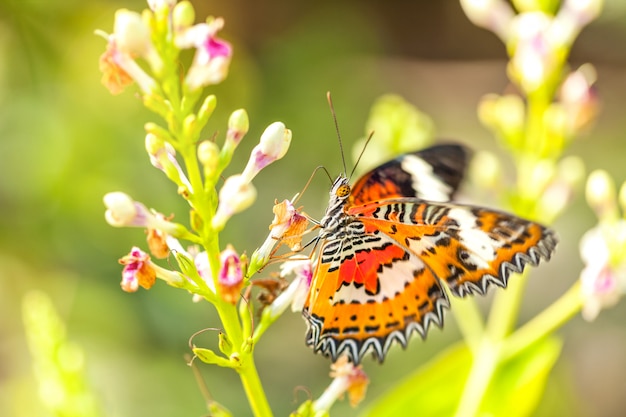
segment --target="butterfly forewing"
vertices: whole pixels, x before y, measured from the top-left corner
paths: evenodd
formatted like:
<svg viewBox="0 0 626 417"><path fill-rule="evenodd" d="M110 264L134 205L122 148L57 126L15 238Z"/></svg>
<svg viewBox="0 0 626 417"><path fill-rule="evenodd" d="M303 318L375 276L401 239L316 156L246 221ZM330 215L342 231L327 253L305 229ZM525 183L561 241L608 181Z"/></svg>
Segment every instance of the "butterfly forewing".
<svg viewBox="0 0 626 417"><path fill-rule="evenodd" d="M366 233L374 231L382 232L407 250L413 253L430 268L437 278L444 281L454 295L459 296L475 293L484 294L489 285L494 284L505 288L510 272L522 272L526 264L537 265L542 258L548 261L557 243L556 236L551 230L540 225L503 212L477 207L449 203L419 202L408 199L397 199L353 207L348 210L348 215L357 217L364 224Z"/></svg>
<svg viewBox="0 0 626 417"><path fill-rule="evenodd" d="M450 305L442 286L447 285L455 296L485 292L491 284L505 287L511 272L521 272L526 264L537 265L541 259L549 259L558 241L552 231L540 225L499 211L448 202L458 188L470 153L463 147L456 145L440 145L394 159L367 173L356 182L349 195L344 194L348 181L345 177L339 177L331 188L329 207L320 224L321 247L310 291L303 312L308 324L307 344L334 360L344 354L356 364L370 351L382 362L394 340L404 346L414 330L424 337L431 323L443 325L443 310Z"/></svg>
<svg viewBox="0 0 626 417"><path fill-rule="evenodd" d="M468 149L462 146L454 144L443 144L412 153L406 154L381 165L363 175L352 187L352 204L359 205L388 198L407 197L413 197L431 201L449 201L457 190L467 165L470 153Z"/></svg>

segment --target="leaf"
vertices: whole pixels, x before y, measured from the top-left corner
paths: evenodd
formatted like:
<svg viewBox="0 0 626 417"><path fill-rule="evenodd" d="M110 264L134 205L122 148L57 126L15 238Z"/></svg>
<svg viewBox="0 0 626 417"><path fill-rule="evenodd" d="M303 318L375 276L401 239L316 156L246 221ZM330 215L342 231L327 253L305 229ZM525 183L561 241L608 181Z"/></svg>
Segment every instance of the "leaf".
<svg viewBox="0 0 626 417"><path fill-rule="evenodd" d="M418 415L422 417L448 417L454 415L464 389L465 382L469 374L472 358L470 351L462 342L442 353L391 389L361 413L361 417L379 416ZM561 341L556 338L546 338L530 346L515 357L500 365L493 377L482 404L479 415L518 417L530 416L537 406L542 396L548 376L561 351Z"/></svg>
<svg viewBox="0 0 626 417"><path fill-rule="evenodd" d="M501 365L494 376L491 384L481 408L484 414L498 416L505 415L509 417L524 417L532 415L542 397L549 374L560 354L562 345L561 340L555 337L552 337L538 341L507 362Z"/></svg>
<svg viewBox="0 0 626 417"><path fill-rule="evenodd" d="M448 416L453 415L462 392L470 367L472 360L470 352L462 342L448 349L398 384L382 396L362 413L361 417L377 416L375 417L388 416L413 415L422 417L437 416Z"/></svg>

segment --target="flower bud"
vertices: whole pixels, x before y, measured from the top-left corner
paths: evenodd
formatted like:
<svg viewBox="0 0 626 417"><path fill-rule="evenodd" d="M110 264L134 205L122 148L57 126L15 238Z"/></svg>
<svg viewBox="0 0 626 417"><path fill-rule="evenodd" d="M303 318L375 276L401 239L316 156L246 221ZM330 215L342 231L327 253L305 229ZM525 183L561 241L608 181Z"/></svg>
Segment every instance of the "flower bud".
<svg viewBox="0 0 626 417"><path fill-rule="evenodd" d="M505 43L508 39L508 34L510 27L510 23L513 18L514 14L513 10L507 2L500 0L461 0L461 5L465 13L471 22L476 25L492 31L502 39Z"/></svg>
<svg viewBox="0 0 626 417"><path fill-rule="evenodd" d="M228 124L227 141L232 142L233 148L237 145L249 130L249 121L247 113L244 109L238 109L232 113L229 119Z"/></svg>
<svg viewBox="0 0 626 417"><path fill-rule="evenodd" d="M291 131L285 128L285 125L281 122L274 122L265 129L260 139L261 150L264 154L274 158L274 160L282 158L286 153L290 144L292 136Z"/></svg>
<svg viewBox="0 0 626 417"><path fill-rule="evenodd" d="M150 45L150 34L140 14L126 9L120 9L115 12L114 34L118 47L120 51L134 55L143 56L147 51Z"/></svg>
<svg viewBox="0 0 626 417"><path fill-rule="evenodd" d="M214 171L217 167L219 160L219 153L220 151L218 145L214 142L209 140L205 140L200 143L197 150L198 154L198 158L200 162L204 168L205 173L210 173Z"/></svg>
<svg viewBox="0 0 626 417"><path fill-rule="evenodd" d="M195 20L195 11L192 5L189 1L184 0L180 2L175 5L172 14L172 20L175 31L179 31L186 28L192 26Z"/></svg>
<svg viewBox="0 0 626 417"><path fill-rule="evenodd" d="M253 150L251 154L247 165L242 174L242 176L246 181L250 182L258 173L262 169L271 163L283 157L286 153L290 144L292 135L290 130L285 128L284 124L280 122L275 122L268 126L261 137L260 142Z"/></svg>
<svg viewBox="0 0 626 417"><path fill-rule="evenodd" d="M221 230L229 218L233 215L246 209L253 203L256 198L256 190L253 185L243 179L242 175L234 175L226 179L219 193L219 202L217 211L212 221L213 228L217 230Z"/></svg>
<svg viewBox="0 0 626 417"><path fill-rule="evenodd" d="M603 170L595 170L588 177L586 188L586 194L587 202L594 211L600 220L609 220L617 218L616 195L615 185L609 174Z"/></svg>
<svg viewBox="0 0 626 417"><path fill-rule="evenodd" d="M198 114L198 126L205 126L208 120L211 116L217 105L217 100L215 95L211 94L212 95L207 96L200 107Z"/></svg>
<svg viewBox="0 0 626 417"><path fill-rule="evenodd" d="M112 192L105 195L103 199L104 203L107 208L105 215L106 220L111 226L118 227L131 226L136 224L145 215L150 213L141 203L136 203L131 197L124 193L120 192Z"/></svg>

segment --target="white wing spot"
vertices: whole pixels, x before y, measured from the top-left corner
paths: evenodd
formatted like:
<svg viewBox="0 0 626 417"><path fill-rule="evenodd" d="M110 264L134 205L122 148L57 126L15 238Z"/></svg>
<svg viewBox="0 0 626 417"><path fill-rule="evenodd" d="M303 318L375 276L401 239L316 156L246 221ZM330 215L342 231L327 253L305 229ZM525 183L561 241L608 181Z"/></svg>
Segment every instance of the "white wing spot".
<svg viewBox="0 0 626 417"><path fill-rule="evenodd" d="M457 207L449 209L448 216L454 220L459 224L459 238L461 242L469 251L468 253L469 257L465 262L473 264L480 268L488 268L488 261L493 261L496 257L496 249L502 246L502 242L493 239L486 233L477 227L476 218L470 211L464 208Z"/></svg>
<svg viewBox="0 0 626 417"><path fill-rule="evenodd" d="M453 189L434 174L432 166L424 160L414 155L405 155L401 164L402 169L410 174L412 178L412 187L416 190L418 198L438 202L448 202Z"/></svg>

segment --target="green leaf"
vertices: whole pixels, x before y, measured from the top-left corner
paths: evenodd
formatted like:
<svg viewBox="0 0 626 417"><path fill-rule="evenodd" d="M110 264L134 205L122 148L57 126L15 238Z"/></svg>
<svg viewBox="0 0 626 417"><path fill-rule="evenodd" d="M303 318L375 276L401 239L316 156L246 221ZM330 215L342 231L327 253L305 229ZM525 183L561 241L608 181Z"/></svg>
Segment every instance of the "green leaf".
<svg viewBox="0 0 626 417"><path fill-rule="evenodd" d="M361 417L380 416L417 415L421 417L448 417L455 414L472 362L472 355L464 343L459 343L441 354L402 381L372 404L362 413ZM494 375L481 407L479 415L486 415L514 417L530 416L537 406L542 396L548 376L561 351L561 341L556 338L546 338L530 346L515 357L500 365Z"/></svg>
<svg viewBox="0 0 626 417"><path fill-rule="evenodd" d="M504 415L511 417L523 417L532 415L542 397L549 374L560 354L562 345L561 340L555 337L540 340L529 347L512 359L500 366L495 375L481 408L482 414L495 416Z"/></svg>
<svg viewBox="0 0 626 417"><path fill-rule="evenodd" d="M391 389L361 414L361 417L374 416L378 417L385 416L418 415L422 417L435 416L449 416L453 415L467 378L472 360L471 353L463 343L459 343L448 349Z"/></svg>

